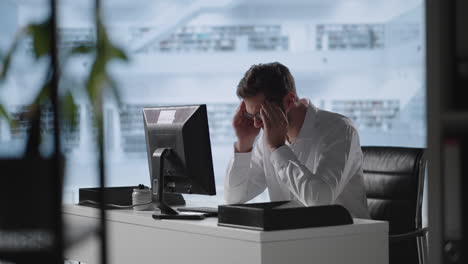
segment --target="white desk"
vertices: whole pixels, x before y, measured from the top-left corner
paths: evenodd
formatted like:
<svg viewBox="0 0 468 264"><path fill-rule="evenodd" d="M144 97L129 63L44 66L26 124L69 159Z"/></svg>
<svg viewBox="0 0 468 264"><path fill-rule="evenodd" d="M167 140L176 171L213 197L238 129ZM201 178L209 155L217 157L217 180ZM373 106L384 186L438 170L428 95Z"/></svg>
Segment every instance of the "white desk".
<svg viewBox="0 0 468 264"><path fill-rule="evenodd" d="M151 216L152 212L140 212L129 210L110 210L108 214L108 227L109 263L115 264L124 263L216 263L237 264L241 263L250 264L260 263L265 264L321 263L372 264L388 264L388 222L356 219L353 225L264 232L217 226L217 218L210 218L200 221L172 220L154 220ZM97 209L74 205L64 205L63 210L64 218L69 227L74 229L80 226L98 224L99 220ZM99 263L99 237L93 236L67 250L65 257L71 260L81 261L88 264Z"/></svg>

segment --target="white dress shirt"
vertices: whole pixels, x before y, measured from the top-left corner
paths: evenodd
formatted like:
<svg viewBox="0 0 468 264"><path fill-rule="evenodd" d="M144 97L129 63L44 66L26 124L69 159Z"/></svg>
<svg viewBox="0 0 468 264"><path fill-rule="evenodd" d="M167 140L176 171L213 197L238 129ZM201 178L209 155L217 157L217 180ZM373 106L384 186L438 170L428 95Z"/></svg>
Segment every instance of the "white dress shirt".
<svg viewBox="0 0 468 264"><path fill-rule="evenodd" d="M263 192L267 187L271 201L291 200L305 206L333 204L339 204L347 208L354 218L369 218L369 215L362 176L362 163L363 157L358 134L352 122L347 118L338 114L318 109L310 101L302 127L296 139L292 144L287 143L271 152L268 147L261 132L251 152L245 153L235 153L228 166L225 182L225 199L228 204L245 203Z"/></svg>

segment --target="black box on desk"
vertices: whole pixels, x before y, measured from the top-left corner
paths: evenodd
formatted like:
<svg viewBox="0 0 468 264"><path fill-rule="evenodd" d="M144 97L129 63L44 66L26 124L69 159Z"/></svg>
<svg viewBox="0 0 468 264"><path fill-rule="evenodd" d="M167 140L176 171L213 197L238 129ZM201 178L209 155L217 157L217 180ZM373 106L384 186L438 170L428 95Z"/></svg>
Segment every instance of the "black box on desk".
<svg viewBox="0 0 468 264"><path fill-rule="evenodd" d="M139 188L136 186L122 186L120 187L105 187L104 190L106 198L106 203L118 205L123 206L128 206L132 205L132 195L133 189ZM99 202L100 196L100 190L99 186L94 188L79 188L79 203L85 203L86 201Z"/></svg>
<svg viewBox="0 0 468 264"><path fill-rule="evenodd" d="M106 205L131 206L132 204L132 194L134 189L138 189L138 186L121 186L119 187L105 187L104 190L106 198ZM100 190L99 186L94 188L79 188L79 204L94 207L99 207L100 195L99 197ZM165 193L166 203L173 206L181 205L185 205L185 200L181 194L173 193Z"/></svg>
<svg viewBox="0 0 468 264"><path fill-rule="evenodd" d="M332 205L305 207L296 206L294 207L288 207L289 201L280 201L278 202L258 203L244 204L224 205L218 206L218 225L223 226L236 227L243 228L266 231L273 230L280 230L302 228L352 224L353 220L348 211L342 205Z"/></svg>

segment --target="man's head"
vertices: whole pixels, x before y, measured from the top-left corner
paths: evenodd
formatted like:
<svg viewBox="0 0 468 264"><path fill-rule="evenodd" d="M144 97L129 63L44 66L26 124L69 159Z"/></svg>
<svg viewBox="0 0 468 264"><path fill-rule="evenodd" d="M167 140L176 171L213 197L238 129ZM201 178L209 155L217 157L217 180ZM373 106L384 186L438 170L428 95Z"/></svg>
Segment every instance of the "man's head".
<svg viewBox="0 0 468 264"><path fill-rule="evenodd" d="M237 85L237 95L244 100L246 107L248 117L254 121L255 127L262 127L263 125L260 118L259 113L262 104L267 103L278 105L286 114L292 105L297 101L297 97L294 79L287 67L277 62L272 63L252 65Z"/></svg>

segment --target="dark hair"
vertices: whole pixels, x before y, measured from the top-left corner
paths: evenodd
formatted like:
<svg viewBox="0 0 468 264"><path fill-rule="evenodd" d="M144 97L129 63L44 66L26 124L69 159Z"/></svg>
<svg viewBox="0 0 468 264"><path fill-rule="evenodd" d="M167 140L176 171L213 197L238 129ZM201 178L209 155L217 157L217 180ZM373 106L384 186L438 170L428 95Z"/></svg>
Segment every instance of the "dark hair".
<svg viewBox="0 0 468 264"><path fill-rule="evenodd" d="M263 93L267 101L279 103L289 92L293 92L296 96L296 91L294 79L287 67L278 62L252 65L240 81L237 87L237 96L241 98L246 98L253 97L261 93Z"/></svg>

